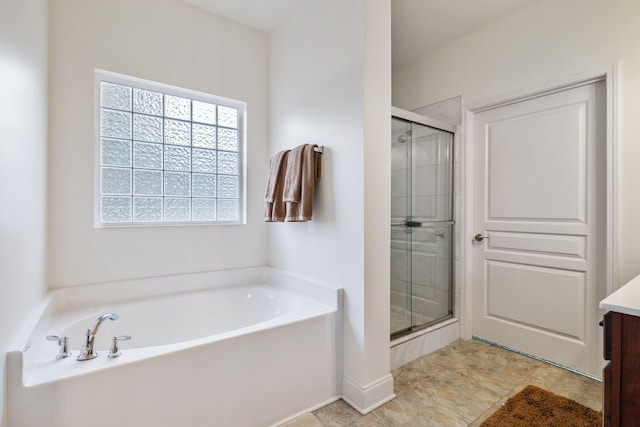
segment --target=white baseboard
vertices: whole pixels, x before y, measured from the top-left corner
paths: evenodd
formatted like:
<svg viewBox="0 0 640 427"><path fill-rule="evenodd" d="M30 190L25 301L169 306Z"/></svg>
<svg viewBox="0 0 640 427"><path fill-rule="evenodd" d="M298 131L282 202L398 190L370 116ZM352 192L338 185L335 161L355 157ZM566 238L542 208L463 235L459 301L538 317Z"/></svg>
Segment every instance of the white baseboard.
<svg viewBox="0 0 640 427"><path fill-rule="evenodd" d="M360 386L350 379L345 376L343 379L343 399L350 405L359 412L364 415L368 413L396 397L394 393L394 381L392 375L388 374L379 380L364 386Z"/></svg>

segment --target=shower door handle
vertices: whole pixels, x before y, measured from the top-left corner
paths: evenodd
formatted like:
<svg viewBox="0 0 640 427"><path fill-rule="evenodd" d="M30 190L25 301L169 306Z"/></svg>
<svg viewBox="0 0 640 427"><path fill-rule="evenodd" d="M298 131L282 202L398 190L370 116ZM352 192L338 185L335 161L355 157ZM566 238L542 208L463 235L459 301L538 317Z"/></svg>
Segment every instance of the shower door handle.
<svg viewBox="0 0 640 427"><path fill-rule="evenodd" d="M480 233L479 233L474 236L474 240L478 242L482 242L484 239L488 239L490 237L488 236L484 236Z"/></svg>
<svg viewBox="0 0 640 427"><path fill-rule="evenodd" d="M419 227L424 227L431 228L442 227L446 226L455 225L455 221L453 220L444 220L442 221L429 221L419 222Z"/></svg>
<svg viewBox="0 0 640 427"><path fill-rule="evenodd" d="M427 228L433 228L447 226L451 225L455 225L455 220L433 221L422 221L424 222L407 220L403 222L391 223L390 225L393 227L397 227L420 228L422 227Z"/></svg>

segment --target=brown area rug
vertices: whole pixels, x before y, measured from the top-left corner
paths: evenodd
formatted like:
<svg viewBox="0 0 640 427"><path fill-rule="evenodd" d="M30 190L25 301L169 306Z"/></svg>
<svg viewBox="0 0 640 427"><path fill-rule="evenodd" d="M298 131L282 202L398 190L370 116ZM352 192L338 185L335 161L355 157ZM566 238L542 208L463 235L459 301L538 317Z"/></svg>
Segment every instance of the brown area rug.
<svg viewBox="0 0 640 427"><path fill-rule="evenodd" d="M500 408L480 425L483 427L600 427L602 423L602 414L566 397L560 396L529 384L526 388L511 398Z"/></svg>

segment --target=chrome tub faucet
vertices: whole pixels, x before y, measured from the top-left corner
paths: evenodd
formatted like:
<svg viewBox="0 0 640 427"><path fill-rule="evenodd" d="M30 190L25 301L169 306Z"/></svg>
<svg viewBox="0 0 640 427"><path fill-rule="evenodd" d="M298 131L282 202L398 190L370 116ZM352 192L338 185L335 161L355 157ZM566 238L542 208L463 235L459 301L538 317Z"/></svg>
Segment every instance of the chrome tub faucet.
<svg viewBox="0 0 640 427"><path fill-rule="evenodd" d="M98 318L94 323L92 329L88 329L86 335L86 340L80 351L80 353L77 357L77 360L80 361L90 360L94 358L98 355L94 348L96 336L101 324L106 320L110 320L115 321L120 317L112 313L105 313Z"/></svg>
<svg viewBox="0 0 640 427"><path fill-rule="evenodd" d="M55 359L63 359L71 356L71 352L69 351L68 336L63 336L49 335L45 338L50 341L57 341L59 348L59 352Z"/></svg>

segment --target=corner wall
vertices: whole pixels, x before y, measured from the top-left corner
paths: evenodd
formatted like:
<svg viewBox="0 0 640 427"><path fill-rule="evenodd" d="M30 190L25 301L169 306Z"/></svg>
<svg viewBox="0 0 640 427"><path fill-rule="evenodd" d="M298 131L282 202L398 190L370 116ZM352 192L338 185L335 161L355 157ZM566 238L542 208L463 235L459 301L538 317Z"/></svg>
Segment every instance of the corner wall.
<svg viewBox="0 0 640 427"><path fill-rule="evenodd" d="M389 265L390 147L388 143L390 132L390 1L305 0L271 36L271 58L270 102L271 124L270 154L305 143L324 145L322 177L316 188L313 221L305 223L269 223L269 266L325 281L344 287L344 366L343 397L359 411L368 412L393 396L393 380L389 374Z"/></svg>
<svg viewBox="0 0 640 427"><path fill-rule="evenodd" d="M640 58L638 51L640 3L634 0L541 0L524 9L431 52L423 58L393 72L393 104L408 110L462 94L465 105L477 104L510 93L585 72L598 67L619 63L619 92L618 175L618 252L619 282L612 284L614 288L640 273L640 245L636 242L640 231L640 199L635 188L640 180L640 124L638 117L640 108Z"/></svg>
<svg viewBox="0 0 640 427"><path fill-rule="evenodd" d="M14 346L23 324L42 297L46 288L46 174L47 126L47 0L3 0L0 4L0 202L0 310L0 426L6 426L7 419L6 408L6 352Z"/></svg>
<svg viewBox="0 0 640 427"><path fill-rule="evenodd" d="M264 183L268 141L268 35L208 13L181 0L57 0L51 3L50 72L51 82L49 180L49 234L48 257L51 287L63 287L136 278L266 265L267 230L262 220ZM175 226L122 228L93 228L94 175L94 68L101 69L240 100L247 102L247 224L228 226Z"/></svg>

